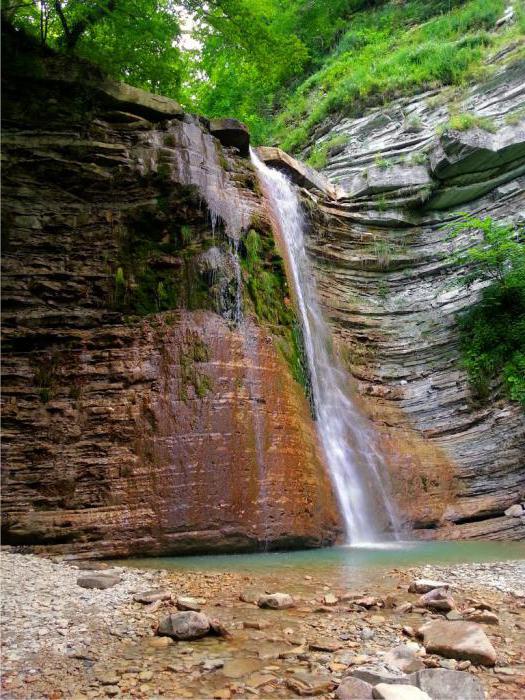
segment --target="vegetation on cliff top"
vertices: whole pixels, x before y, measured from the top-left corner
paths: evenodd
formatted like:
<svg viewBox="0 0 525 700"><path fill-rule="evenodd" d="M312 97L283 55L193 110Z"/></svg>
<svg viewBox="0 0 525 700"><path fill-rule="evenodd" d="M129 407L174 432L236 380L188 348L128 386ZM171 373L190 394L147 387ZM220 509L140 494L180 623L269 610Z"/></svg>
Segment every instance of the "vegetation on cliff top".
<svg viewBox="0 0 525 700"><path fill-rule="evenodd" d="M3 17L36 36L44 44L88 58L114 76L132 84L179 99L185 108L210 116L235 116L249 125L254 142L277 142L288 151L301 149L318 126L330 115L357 115L368 106L415 90L465 82L490 69L484 63L489 49L494 51L522 36L525 30L525 10L515 2L516 22L493 31L507 4L506 0L306 0L211 0L205 4L194 0L39 0L2 0Z"/></svg>

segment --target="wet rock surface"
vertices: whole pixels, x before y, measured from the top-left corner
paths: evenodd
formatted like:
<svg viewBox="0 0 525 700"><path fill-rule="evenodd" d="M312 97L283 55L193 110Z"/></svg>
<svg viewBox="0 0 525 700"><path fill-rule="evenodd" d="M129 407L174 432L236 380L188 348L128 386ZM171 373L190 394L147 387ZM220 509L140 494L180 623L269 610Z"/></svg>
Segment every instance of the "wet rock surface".
<svg viewBox="0 0 525 700"><path fill-rule="evenodd" d="M507 223L522 222L525 192L525 124L522 109L525 66L518 46L493 61L490 78L460 90L439 89L395 100L353 118L344 117L326 123L312 147L327 145L335 136L342 145L328 152L328 160L321 173L340 189L336 197L318 196L312 184L305 205L311 221L308 248L314 262L319 291L337 340L367 412L382 435L382 445L391 469L391 489L404 517L429 538L456 539L525 539L525 520L521 506L525 492L525 420L520 404L506 400L498 381L492 384L488 400L479 402L461 365L457 317L479 299L480 289L467 290L456 283L460 272L450 265L451 242L446 231L461 211ZM458 132L447 125L455 109L488 123L488 129L473 128ZM459 237L454 245L463 246L467 239ZM314 196L319 207L310 206Z"/></svg>
<svg viewBox="0 0 525 700"><path fill-rule="evenodd" d="M229 573L145 570L110 567L122 580L109 589L81 589L76 583L79 573L74 563L54 562L30 555L2 552L3 624L3 696L8 698L75 697L81 698L128 697L147 698L159 696L178 698L318 697L345 700L376 697L421 697L424 692L433 700L460 698L467 700L521 700L525 682L525 666L522 653L525 640L525 598L497 590L491 583L507 578L510 588L522 571L520 563L484 564L486 586L474 583L478 565L464 565L465 572L470 567L470 582L461 584L450 576L452 567L435 571L419 570L369 571L349 578L334 569L301 571L288 570ZM450 585L459 610L494 608L502 619L501 626L479 624L496 652L496 664L492 669L475 662L453 660L430 651L417 641L407 641L403 628L409 625L419 629L426 620L433 624L449 624L441 613L408 610L403 613L382 604L393 597L416 604L421 594L406 592L413 579L430 575ZM238 598L245 590L277 590L277 585L296 600L295 608L266 610ZM182 640L156 634L156 629L168 617L170 634L176 628L188 631L195 621L199 638ZM202 612L178 611L175 602L179 597L202 600ZM146 604L135 599L151 591L170 592L171 598ZM353 601L368 597L377 600L376 610L354 605ZM209 634L217 624L227 629L230 636L213 636ZM329 592L339 600L335 605L323 606L323 599ZM398 666L415 661L423 668L403 671Z"/></svg>
<svg viewBox="0 0 525 700"><path fill-rule="evenodd" d="M308 402L281 351L282 340L247 307L243 328L236 327L240 263L233 252L252 225L268 250L275 245L251 164L211 135L207 122L183 113L174 101L102 80L90 66L46 52L36 55L17 43L19 35L4 41L3 180L2 313L3 341L2 542L94 557L251 550L264 546L313 546L334 541L339 528L335 502L321 459ZM288 292L283 288L270 302L284 305Z"/></svg>

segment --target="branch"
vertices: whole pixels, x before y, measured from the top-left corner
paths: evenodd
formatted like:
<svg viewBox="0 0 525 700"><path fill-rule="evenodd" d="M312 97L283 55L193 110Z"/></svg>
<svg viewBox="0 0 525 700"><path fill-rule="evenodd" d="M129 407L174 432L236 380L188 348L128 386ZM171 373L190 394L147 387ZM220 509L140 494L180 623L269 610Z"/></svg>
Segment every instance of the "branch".
<svg viewBox="0 0 525 700"><path fill-rule="evenodd" d="M87 14L84 18L80 19L74 23L69 31L65 35L66 39L65 42L66 48L71 49L75 47L83 33L87 30L89 26L93 26L104 18L109 13L114 11L118 0L108 0L107 6L98 5L89 12ZM56 1L59 5L59 0Z"/></svg>

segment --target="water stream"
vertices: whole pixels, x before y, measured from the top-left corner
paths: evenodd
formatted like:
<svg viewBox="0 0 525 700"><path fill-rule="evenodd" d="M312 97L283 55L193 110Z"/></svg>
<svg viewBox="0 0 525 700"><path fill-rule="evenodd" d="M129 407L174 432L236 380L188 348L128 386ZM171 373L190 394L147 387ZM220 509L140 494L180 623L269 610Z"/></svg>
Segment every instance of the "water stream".
<svg viewBox="0 0 525 700"><path fill-rule="evenodd" d="M322 313L315 281L305 242L305 222L296 190L288 178L278 170L268 168L252 151L252 160L257 170L270 205L274 221L285 249L289 276L295 293L296 304L302 324L305 350L310 372L312 392L319 434L345 526L347 542L354 545L379 541L384 538L384 531L387 527L396 538L399 528L395 508L388 495L386 465L377 445L377 437L371 425L358 409L349 389L349 377L333 351L331 333Z"/></svg>

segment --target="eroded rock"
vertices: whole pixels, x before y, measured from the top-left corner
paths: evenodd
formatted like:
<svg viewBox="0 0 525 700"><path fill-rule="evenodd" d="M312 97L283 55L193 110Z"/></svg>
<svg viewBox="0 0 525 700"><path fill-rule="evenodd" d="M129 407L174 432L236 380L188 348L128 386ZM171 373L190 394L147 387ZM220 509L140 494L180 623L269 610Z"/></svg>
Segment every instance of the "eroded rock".
<svg viewBox="0 0 525 700"><path fill-rule="evenodd" d="M93 574L77 578L77 584L81 587L91 589L100 589L102 590L110 588L120 583L121 577L117 575L99 574Z"/></svg>
<svg viewBox="0 0 525 700"><path fill-rule="evenodd" d="M496 652L481 626L474 622L454 621L439 621L431 621L419 628L418 634L423 637L423 643L427 651L449 658L468 660L475 664L480 664L488 666L494 666L496 659Z"/></svg>
<svg viewBox="0 0 525 700"><path fill-rule="evenodd" d="M391 685L383 683L380 683L373 688L373 697L382 700L433 700L427 693L414 686L405 684Z"/></svg>
<svg viewBox="0 0 525 700"><path fill-rule="evenodd" d="M145 604L150 604L154 603L158 601L166 601L171 600L171 592L165 589L154 589L133 595L133 599L137 602Z"/></svg>
<svg viewBox="0 0 525 700"><path fill-rule="evenodd" d="M195 640L206 636L210 631L210 621L208 617L201 613L189 611L173 613L163 618L159 623L157 634L161 636L168 636L178 640Z"/></svg>
<svg viewBox="0 0 525 700"><path fill-rule="evenodd" d="M288 594L277 592L272 594L266 594L259 597L257 603L260 608L266 608L279 610L294 607L295 604L292 597Z"/></svg>

